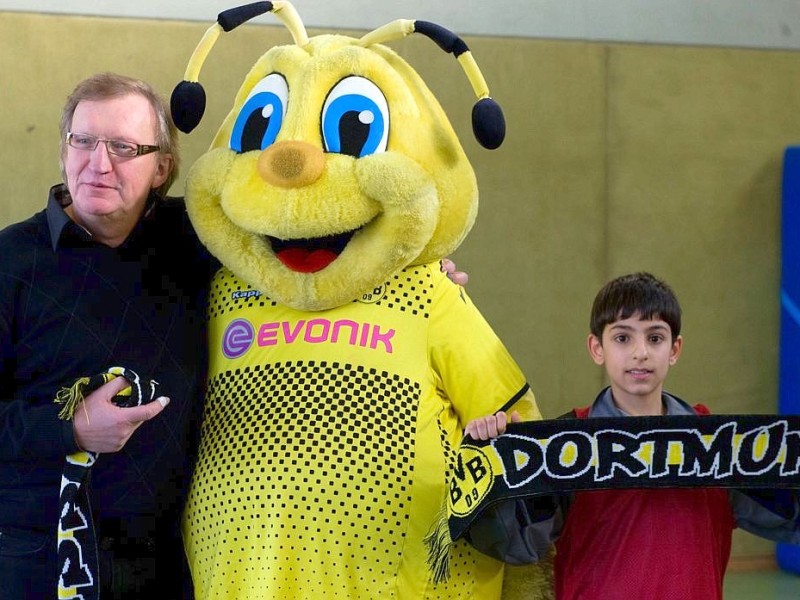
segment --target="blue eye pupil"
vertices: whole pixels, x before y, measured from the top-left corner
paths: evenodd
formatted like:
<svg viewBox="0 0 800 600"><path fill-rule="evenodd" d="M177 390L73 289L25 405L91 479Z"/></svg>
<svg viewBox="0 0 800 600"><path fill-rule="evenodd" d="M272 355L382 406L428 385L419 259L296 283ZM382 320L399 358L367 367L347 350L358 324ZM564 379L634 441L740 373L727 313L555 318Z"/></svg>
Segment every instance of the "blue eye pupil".
<svg viewBox="0 0 800 600"><path fill-rule="evenodd" d="M242 129L241 140L242 151L246 151L254 149L260 149L264 134L269 129L269 123L268 119L264 119L261 113L257 111L250 114L246 120Z"/></svg>
<svg viewBox="0 0 800 600"><path fill-rule="evenodd" d="M344 154L359 157L369 137L370 129L369 124L364 124L359 117L359 112L351 111L342 115L339 124L339 137L341 144L339 152Z"/></svg>

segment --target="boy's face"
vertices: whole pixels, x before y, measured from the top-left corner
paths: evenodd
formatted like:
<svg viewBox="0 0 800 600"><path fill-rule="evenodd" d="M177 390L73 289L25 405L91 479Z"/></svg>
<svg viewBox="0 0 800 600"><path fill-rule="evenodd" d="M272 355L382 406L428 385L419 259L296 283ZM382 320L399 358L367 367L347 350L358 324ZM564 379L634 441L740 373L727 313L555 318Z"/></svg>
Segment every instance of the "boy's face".
<svg viewBox="0 0 800 600"><path fill-rule="evenodd" d="M662 385L670 367L676 363L682 349L682 339L679 335L674 341L669 325L660 319L642 320L637 313L626 319L618 320L606 326L600 339L593 335L589 336L587 343L590 354L597 365L604 365L611 383L615 400L624 406L632 403L651 402L653 408L661 406Z"/></svg>

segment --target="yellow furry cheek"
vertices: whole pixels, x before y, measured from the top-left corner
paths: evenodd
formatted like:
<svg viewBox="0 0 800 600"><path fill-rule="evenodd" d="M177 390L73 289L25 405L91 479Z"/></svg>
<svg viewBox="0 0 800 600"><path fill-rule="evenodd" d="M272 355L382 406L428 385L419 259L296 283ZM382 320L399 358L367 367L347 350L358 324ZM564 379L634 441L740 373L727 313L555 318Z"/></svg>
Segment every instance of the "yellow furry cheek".
<svg viewBox="0 0 800 600"><path fill-rule="evenodd" d="M431 193L435 191L435 181L415 161L401 154L385 153L372 156L359 160L356 165L356 176L364 194L377 202L387 211L393 212L399 209L406 209L422 197L430 197Z"/></svg>

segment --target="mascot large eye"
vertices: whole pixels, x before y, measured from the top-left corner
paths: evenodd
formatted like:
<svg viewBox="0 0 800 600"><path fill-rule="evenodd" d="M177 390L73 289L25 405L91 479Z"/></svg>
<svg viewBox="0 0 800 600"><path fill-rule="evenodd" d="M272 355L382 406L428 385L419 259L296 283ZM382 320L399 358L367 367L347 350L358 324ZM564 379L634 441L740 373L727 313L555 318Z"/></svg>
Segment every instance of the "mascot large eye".
<svg viewBox="0 0 800 600"><path fill-rule="evenodd" d="M388 104L381 90L372 82L362 77L352 76L342 80L330 91L323 107L322 118L322 134L326 151L345 154L356 157L361 157L387 150L389 119Z"/></svg>
<svg viewBox="0 0 800 600"><path fill-rule="evenodd" d="M230 148L238 153L254 150L263 150L274 142L281 128L286 111L288 99L288 85L282 74L272 73L260 81L249 94L240 111L233 126L230 141Z"/></svg>

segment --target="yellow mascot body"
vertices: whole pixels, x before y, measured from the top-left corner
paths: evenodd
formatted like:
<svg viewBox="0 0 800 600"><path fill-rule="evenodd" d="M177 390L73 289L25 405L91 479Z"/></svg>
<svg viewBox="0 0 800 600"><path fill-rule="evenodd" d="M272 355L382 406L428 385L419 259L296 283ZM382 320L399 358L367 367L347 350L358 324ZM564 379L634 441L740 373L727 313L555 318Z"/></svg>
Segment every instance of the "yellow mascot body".
<svg viewBox="0 0 800 600"><path fill-rule="evenodd" d="M180 128L189 132L202 115L202 90L196 80L203 60L218 36L257 14L274 12L292 33L294 44L269 49L248 73L208 152L193 165L186 182L186 205L199 237L223 265L212 281L209 314L209 376L200 450L182 526L198 600L281 598L499 599L503 583L504 565L476 551L462 539L450 545L448 577L433 577L429 542L446 506L455 453L467 420L500 410L517 410L529 419L541 418L525 377L463 290L442 274L438 260L457 249L477 216L478 190L473 170L443 110L417 73L382 42L420 31L457 56L479 98L474 115L476 134L488 148L502 141L502 119L466 46L443 28L426 22L396 21L359 39L325 34L310 39L289 2L260 2L223 13L198 46L173 97L173 113Z"/></svg>

